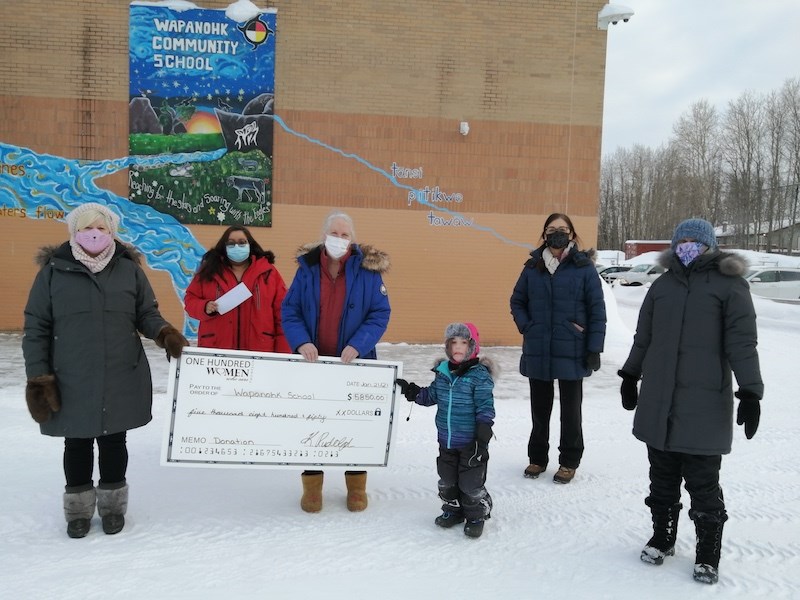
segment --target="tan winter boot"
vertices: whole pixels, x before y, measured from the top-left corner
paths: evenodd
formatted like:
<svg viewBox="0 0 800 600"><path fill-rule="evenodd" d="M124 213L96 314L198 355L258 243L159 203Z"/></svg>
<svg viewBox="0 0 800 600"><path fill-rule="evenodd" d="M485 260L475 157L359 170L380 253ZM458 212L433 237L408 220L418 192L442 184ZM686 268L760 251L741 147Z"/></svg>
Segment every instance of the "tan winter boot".
<svg viewBox="0 0 800 600"><path fill-rule="evenodd" d="M346 472L345 475L347 491L347 507L350 512L359 512L365 510L368 504L368 499L366 489L367 472Z"/></svg>
<svg viewBox="0 0 800 600"><path fill-rule="evenodd" d="M558 470L554 476L553 481L560 484L567 484L571 482L575 476L576 470L575 468L571 468L560 465Z"/></svg>
<svg viewBox="0 0 800 600"><path fill-rule="evenodd" d="M301 507L303 511L311 513L321 512L323 503L322 498L322 490L324 473L319 473L303 473L301 476L303 487L303 495L300 502Z"/></svg>

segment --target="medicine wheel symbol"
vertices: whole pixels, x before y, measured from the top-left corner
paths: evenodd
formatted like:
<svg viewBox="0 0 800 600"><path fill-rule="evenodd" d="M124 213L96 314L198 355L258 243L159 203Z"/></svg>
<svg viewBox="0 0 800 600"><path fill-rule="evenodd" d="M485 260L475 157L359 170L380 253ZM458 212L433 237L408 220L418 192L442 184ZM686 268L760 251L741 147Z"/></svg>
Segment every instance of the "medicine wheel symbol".
<svg viewBox="0 0 800 600"><path fill-rule="evenodd" d="M238 28L244 35L247 40L252 44L254 48L267 41L270 35L275 33L269 27L269 26L260 20L259 17L255 17L246 23L245 25Z"/></svg>

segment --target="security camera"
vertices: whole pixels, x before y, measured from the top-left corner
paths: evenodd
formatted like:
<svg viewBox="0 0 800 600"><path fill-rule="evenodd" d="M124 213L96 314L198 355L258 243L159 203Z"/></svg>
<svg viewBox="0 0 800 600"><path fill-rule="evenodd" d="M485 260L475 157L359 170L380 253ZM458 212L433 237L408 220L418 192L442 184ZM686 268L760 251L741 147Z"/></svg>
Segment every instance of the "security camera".
<svg viewBox="0 0 800 600"><path fill-rule="evenodd" d="M622 5L608 3L598 12L597 27L600 30L607 30L610 23L616 25L619 21L628 22L630 18L634 15L633 9Z"/></svg>

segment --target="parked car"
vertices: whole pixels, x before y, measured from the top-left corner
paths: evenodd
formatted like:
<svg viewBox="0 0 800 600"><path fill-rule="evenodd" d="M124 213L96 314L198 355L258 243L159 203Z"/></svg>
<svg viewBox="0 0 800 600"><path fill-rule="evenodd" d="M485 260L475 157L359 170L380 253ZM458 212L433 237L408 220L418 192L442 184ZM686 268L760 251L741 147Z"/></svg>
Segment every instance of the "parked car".
<svg viewBox="0 0 800 600"><path fill-rule="evenodd" d="M613 284L617 283L628 286L638 286L648 284L655 280L665 271L664 267L657 264L643 263L633 266L630 270L623 272L612 273L607 276L609 283Z"/></svg>
<svg viewBox="0 0 800 600"><path fill-rule="evenodd" d="M745 276L750 285L751 294L775 299L796 300L800 299L800 268L776 267L752 267Z"/></svg>
<svg viewBox="0 0 800 600"><path fill-rule="evenodd" d="M632 267L629 265L611 265L613 266L597 265L598 274L608 283L612 282L607 277L613 273L619 273L629 271Z"/></svg>

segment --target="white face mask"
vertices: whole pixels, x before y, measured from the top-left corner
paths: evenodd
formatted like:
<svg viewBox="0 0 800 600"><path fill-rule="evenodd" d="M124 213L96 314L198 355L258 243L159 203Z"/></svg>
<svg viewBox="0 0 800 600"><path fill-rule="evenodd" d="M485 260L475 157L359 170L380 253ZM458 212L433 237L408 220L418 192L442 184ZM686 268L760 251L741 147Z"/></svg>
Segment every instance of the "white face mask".
<svg viewBox="0 0 800 600"><path fill-rule="evenodd" d="M335 236L327 235L325 241L325 248L329 256L335 259L341 258L347 251L350 245L350 240L344 238L340 238Z"/></svg>

